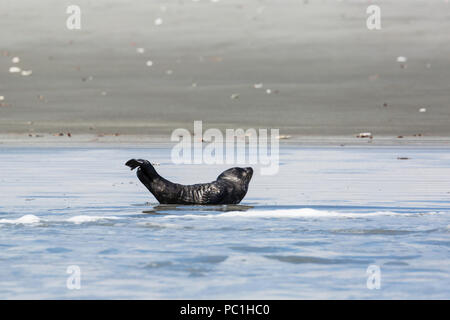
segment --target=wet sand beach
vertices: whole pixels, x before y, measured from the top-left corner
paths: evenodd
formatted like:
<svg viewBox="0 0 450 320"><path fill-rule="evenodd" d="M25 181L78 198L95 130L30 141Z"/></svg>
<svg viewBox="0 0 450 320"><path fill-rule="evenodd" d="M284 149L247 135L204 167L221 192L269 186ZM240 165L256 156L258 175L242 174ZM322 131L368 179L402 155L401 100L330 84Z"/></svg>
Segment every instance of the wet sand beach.
<svg viewBox="0 0 450 320"><path fill-rule="evenodd" d="M280 128L281 133L295 137L324 136L352 137L361 132L370 132L375 136L391 137L420 135L434 137L448 137L450 133L449 81L450 77L449 4L444 1L380 1L382 29L373 31L366 29L366 1L171 1L141 1L130 4L126 1L78 1L81 11L81 30L67 30L66 25L66 3L58 1L19 1L5 0L0 3L1 28L0 33L0 96L4 97L0 111L0 134L39 134L44 137L61 132L75 134L123 134L167 137L177 127L190 128L194 120L203 120L205 128L265 127ZM33 73L28 76L8 72L13 65ZM20 63L12 64L12 57L20 57Z"/></svg>

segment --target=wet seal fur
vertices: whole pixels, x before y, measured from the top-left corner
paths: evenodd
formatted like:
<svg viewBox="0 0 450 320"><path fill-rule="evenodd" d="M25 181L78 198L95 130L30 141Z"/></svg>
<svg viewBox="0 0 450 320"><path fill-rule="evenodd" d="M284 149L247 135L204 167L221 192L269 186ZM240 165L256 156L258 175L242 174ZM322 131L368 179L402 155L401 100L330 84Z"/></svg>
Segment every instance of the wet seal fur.
<svg viewBox="0 0 450 320"><path fill-rule="evenodd" d="M245 196L247 192L249 183L253 174L253 170L251 167L243 168L235 167L222 172L215 181L208 183L189 185L183 185L170 182L159 175L149 161L141 159L131 159L125 163L132 170L138 167L137 176L139 179L155 197L161 204L183 204L187 205L198 204L204 205L229 204L238 204Z"/></svg>

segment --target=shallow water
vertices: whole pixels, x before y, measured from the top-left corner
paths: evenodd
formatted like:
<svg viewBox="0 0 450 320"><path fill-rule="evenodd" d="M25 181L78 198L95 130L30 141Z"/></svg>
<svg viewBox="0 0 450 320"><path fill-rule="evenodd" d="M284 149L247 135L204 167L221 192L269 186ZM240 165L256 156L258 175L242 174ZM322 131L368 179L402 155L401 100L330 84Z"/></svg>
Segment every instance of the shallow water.
<svg viewBox="0 0 450 320"><path fill-rule="evenodd" d="M187 184L214 180L225 166L187 165L177 166L170 163L170 148L2 148L0 154L0 298L287 298L291 299L316 298L450 298L449 260L450 230L450 151L446 148L395 147L338 147L282 148L280 172L274 176L261 176L257 169L247 196L239 206L160 206L123 163L131 157L147 158L162 164L157 169L162 175L174 181ZM67 267L77 265L81 271L81 289L67 289ZM368 265L377 265L381 271L380 289L367 289Z"/></svg>

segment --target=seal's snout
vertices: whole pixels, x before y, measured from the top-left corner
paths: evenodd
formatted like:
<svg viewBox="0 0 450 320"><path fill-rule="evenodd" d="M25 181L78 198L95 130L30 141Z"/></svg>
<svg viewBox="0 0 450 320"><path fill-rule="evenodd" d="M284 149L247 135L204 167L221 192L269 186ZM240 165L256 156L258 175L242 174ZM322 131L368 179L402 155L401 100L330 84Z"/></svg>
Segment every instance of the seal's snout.
<svg viewBox="0 0 450 320"><path fill-rule="evenodd" d="M250 178L253 174L253 169L251 167L248 167L244 168L244 169L248 176L249 174Z"/></svg>

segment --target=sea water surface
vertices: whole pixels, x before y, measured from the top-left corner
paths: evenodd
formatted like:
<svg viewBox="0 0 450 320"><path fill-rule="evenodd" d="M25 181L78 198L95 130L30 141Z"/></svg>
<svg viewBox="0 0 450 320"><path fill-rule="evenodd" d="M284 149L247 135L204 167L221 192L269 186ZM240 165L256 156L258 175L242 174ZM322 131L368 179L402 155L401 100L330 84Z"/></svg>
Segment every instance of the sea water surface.
<svg viewBox="0 0 450 320"><path fill-rule="evenodd" d="M247 196L239 206L188 206L160 205L124 164L129 158L144 158L161 164L156 168L164 178L186 184L213 181L226 166L206 165L174 165L170 160L170 148L156 146L141 148L0 147L0 298L87 299L109 298L218 299L263 298L286 299L370 299L389 298L450 299L450 150L446 147L285 147L280 150L280 171L274 176L261 176L257 165ZM380 271L378 289L367 270L374 267ZM71 266L79 267L79 290L74 281Z"/></svg>

